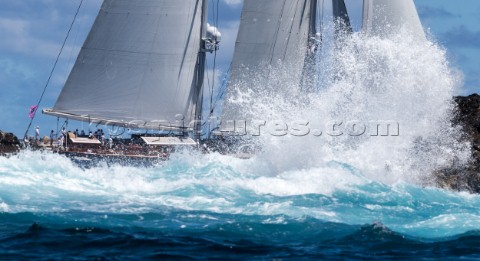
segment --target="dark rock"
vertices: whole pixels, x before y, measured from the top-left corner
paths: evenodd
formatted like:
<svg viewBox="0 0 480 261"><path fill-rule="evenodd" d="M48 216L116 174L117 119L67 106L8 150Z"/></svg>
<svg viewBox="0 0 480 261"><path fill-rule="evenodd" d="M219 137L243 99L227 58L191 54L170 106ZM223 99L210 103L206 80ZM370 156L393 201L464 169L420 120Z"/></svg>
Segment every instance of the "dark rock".
<svg viewBox="0 0 480 261"><path fill-rule="evenodd" d="M472 157L470 163L465 166L453 166L450 168L437 171L434 175L438 185L444 188L460 191L468 191L474 193L480 193L480 95L476 94L465 97L454 97L454 100L457 105L452 124L459 125L463 128L462 140L471 142L472 148Z"/></svg>
<svg viewBox="0 0 480 261"><path fill-rule="evenodd" d="M18 152L18 151L20 147L20 143L17 137L12 133L8 133L2 132L0 129L0 155L3 155Z"/></svg>

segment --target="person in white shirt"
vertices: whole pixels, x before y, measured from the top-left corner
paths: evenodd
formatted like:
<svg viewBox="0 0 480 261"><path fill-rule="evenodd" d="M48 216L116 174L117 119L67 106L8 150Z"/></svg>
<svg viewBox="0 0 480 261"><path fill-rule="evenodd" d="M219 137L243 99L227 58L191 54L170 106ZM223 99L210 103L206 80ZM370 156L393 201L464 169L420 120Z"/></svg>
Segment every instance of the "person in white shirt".
<svg viewBox="0 0 480 261"><path fill-rule="evenodd" d="M37 146L40 138L40 133L39 126L37 126L35 130L35 142Z"/></svg>

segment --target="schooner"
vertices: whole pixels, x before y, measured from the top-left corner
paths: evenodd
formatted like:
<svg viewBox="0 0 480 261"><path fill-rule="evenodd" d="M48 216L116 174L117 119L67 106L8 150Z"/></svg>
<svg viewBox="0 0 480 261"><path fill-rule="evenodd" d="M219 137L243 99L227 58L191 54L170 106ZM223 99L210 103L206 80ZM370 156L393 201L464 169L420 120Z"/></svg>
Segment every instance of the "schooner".
<svg viewBox="0 0 480 261"><path fill-rule="evenodd" d="M67 138L68 152L76 155L113 156L151 158L163 158L167 148L178 146L198 146L202 141L201 133L203 126L202 108L206 53L218 49L220 35L217 29L208 30L208 0L105 0L65 84L53 108L42 110L47 115L101 125L160 131L162 135L137 135L135 150L123 145L122 150L103 148L94 140L69 134ZM238 115L243 111L230 101L235 94L234 90L249 82L249 70L268 75L268 70L279 64L288 67L292 77L306 83L315 66L313 48L321 47L322 33L318 26L326 0L244 0L239 28L222 113L222 121L244 119L245 115ZM376 36L383 34L386 23L392 31L396 27L407 25L422 36L423 30L413 0L364 0L362 32ZM334 21L341 21L347 30L351 30L348 12L344 0L331 0Z"/></svg>

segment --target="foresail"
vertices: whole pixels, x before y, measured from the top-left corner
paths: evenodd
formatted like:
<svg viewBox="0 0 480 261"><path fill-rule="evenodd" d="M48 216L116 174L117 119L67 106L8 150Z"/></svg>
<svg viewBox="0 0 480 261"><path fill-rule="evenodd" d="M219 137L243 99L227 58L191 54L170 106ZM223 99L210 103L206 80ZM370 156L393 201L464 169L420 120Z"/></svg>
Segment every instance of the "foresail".
<svg viewBox="0 0 480 261"><path fill-rule="evenodd" d="M367 35L381 36L379 37L386 36L398 32L398 30L404 29L408 30L411 34L417 37L425 38L425 34L414 3L413 0L364 0L363 25L363 30Z"/></svg>
<svg viewBox="0 0 480 261"><path fill-rule="evenodd" d="M344 32L352 32L352 29L349 16L348 13L345 2L344 0L332 0L332 8L334 20L336 34L338 34Z"/></svg>
<svg viewBox="0 0 480 261"><path fill-rule="evenodd" d="M289 69L290 78L293 78L292 82L300 83L305 59L307 53L309 33L313 23L311 23L312 9L316 0L244 0L239 30L236 42L229 83L227 89L227 96L223 108L222 119L232 120L242 118L240 106L229 101L234 98L236 90L253 87L261 88L267 84L270 71L278 66Z"/></svg>
<svg viewBox="0 0 480 261"><path fill-rule="evenodd" d="M166 126L181 127L180 114L187 123L195 118L195 109L198 98L197 80L198 74L197 69L201 44L202 18L202 0L105 0L65 85L53 109L46 113L50 114L80 120L104 123L103 121L116 125L132 123L132 126L155 128L158 124L160 129Z"/></svg>

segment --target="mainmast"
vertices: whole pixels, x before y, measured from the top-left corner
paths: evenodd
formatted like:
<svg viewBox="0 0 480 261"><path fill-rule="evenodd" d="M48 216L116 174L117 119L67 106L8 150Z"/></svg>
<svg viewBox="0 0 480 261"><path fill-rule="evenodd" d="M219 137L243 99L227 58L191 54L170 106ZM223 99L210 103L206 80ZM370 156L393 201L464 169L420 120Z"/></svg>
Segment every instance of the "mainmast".
<svg viewBox="0 0 480 261"><path fill-rule="evenodd" d="M195 104L195 115L193 125L194 137L198 142L201 138L202 122L203 100L203 87L205 70L206 54L205 44L206 38L206 32L208 17L208 0L202 0L201 30L201 38L199 50L198 61L196 73L196 78L195 95L196 99Z"/></svg>
<svg viewBox="0 0 480 261"><path fill-rule="evenodd" d="M321 32L317 32L318 12L318 8L320 7L323 13L323 0L312 0L310 3L310 15L308 40L305 44L307 45L306 51L307 53L305 57L304 63L304 67L302 72L301 85L301 89L306 92L310 92L315 91L316 81L314 75L316 75L316 51L320 48L321 42Z"/></svg>
<svg viewBox="0 0 480 261"><path fill-rule="evenodd" d="M318 1L322 1L323 3L323 0L312 0L310 4L311 4L310 11L311 12L310 17L310 29L309 27L310 35L311 37L315 37L317 33L317 19Z"/></svg>
<svg viewBox="0 0 480 261"><path fill-rule="evenodd" d="M196 77L195 95L196 99L195 104L195 117L193 129L194 133L194 137L196 140L200 140L202 131L203 95L203 90L205 71L206 56L206 52L212 52L218 49L219 44L220 40L219 37L220 34L215 27L214 32L208 32L208 0L202 0L201 30L201 37L197 68Z"/></svg>

